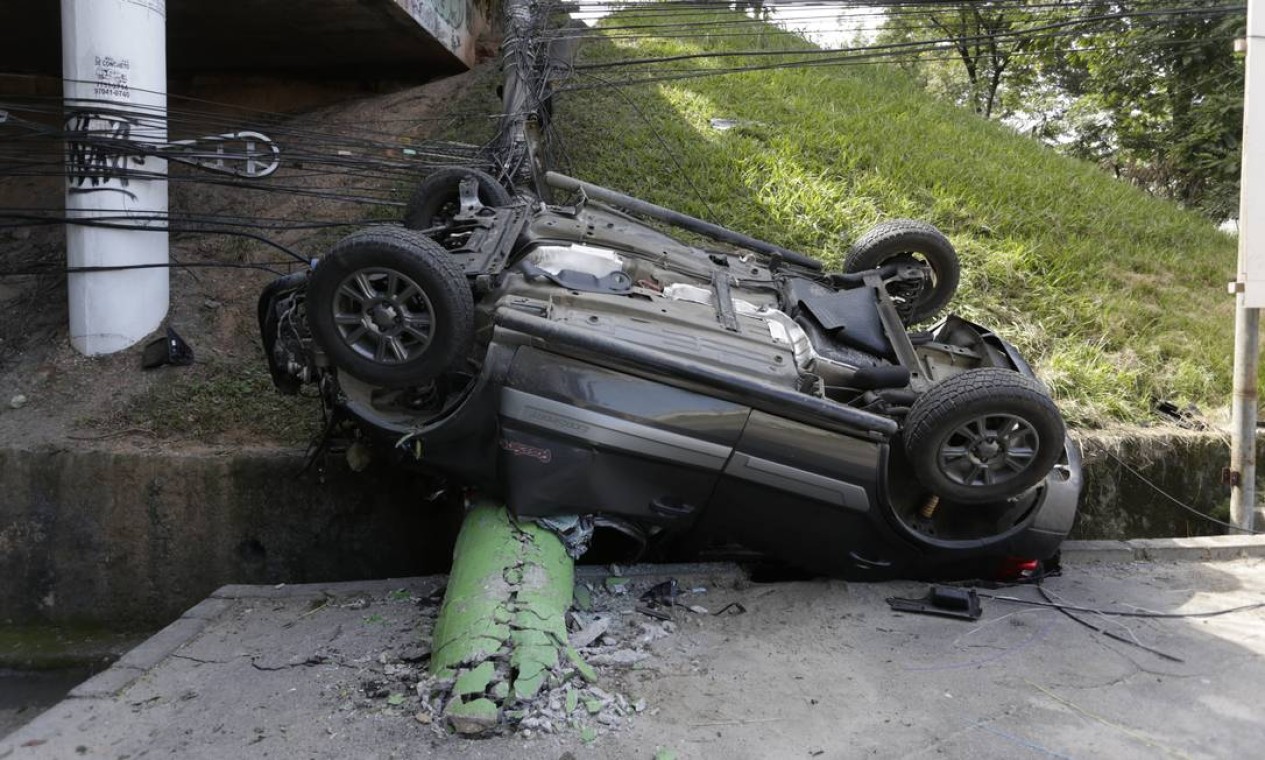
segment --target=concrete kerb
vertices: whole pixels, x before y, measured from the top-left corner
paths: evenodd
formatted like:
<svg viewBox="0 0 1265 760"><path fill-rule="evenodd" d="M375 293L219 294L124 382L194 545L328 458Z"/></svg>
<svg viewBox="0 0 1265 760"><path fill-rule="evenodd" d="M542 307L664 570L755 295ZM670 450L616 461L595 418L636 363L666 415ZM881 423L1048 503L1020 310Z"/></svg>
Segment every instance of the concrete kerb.
<svg viewBox="0 0 1265 760"><path fill-rule="evenodd" d="M68 699L106 699L114 697L183 646L193 640L210 624L231 608L236 601L255 599L321 599L329 596L382 595L402 588L420 596L426 596L444 587L447 576L425 576L425 577L330 583L267 586L227 585L216 590L210 596L188 610L179 618L128 652L108 669L90 678L69 692Z"/></svg>
<svg viewBox="0 0 1265 760"><path fill-rule="evenodd" d="M446 586L447 575L402 578L324 583L290 584L281 584L270 586L233 584L220 587L210 595L209 600L276 599L318 599L329 595L348 596L359 594L373 595L384 594L401 589L407 590L419 596L427 596ZM193 608L185 616L201 608L200 604Z"/></svg>
<svg viewBox="0 0 1265 760"><path fill-rule="evenodd" d="M116 695L144 674L145 670L133 667L124 666L117 663L106 670L93 676L67 693L67 699L99 699L110 698Z"/></svg>
<svg viewBox="0 0 1265 760"><path fill-rule="evenodd" d="M1121 541L1066 541L1062 547L1062 561L1067 564L1115 563L1141 561L1161 562L1166 561L1222 561L1245 558L1265 557L1265 536L1258 535L1141 539Z"/></svg>
<svg viewBox="0 0 1265 760"><path fill-rule="evenodd" d="M405 589L420 595L427 595L445 586L447 576L425 576L411 578L312 584L265 586L229 585L219 588L207 598L190 608L176 620L128 652L114 664L71 690L64 699L9 736L0 738L0 758L6 757L16 749L15 737L55 734L63 727L78 723L93 715L98 706L114 698L182 647L195 639L211 624L231 609L237 601L289 599L321 599L329 596L382 595L398 589Z"/></svg>
<svg viewBox="0 0 1265 760"><path fill-rule="evenodd" d="M218 600L208 599L192 608L178 619L159 631L125 654L108 669L94 676L70 691L67 696L73 699L101 699L115 696L178 649L201 633L211 621L228 608L228 603L218 604Z"/></svg>

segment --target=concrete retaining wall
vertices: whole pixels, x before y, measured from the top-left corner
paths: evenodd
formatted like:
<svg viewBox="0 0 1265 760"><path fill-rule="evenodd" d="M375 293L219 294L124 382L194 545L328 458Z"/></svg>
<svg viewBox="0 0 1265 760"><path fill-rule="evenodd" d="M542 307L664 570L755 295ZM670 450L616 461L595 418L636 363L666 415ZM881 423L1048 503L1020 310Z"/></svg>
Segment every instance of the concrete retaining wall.
<svg viewBox="0 0 1265 760"><path fill-rule="evenodd" d="M1216 433L1189 432L1166 428L1161 430L1131 429L1120 432L1084 434L1079 437L1085 465L1086 480L1073 537L1081 539L1121 539L1221 535L1227 530L1180 508L1137 475L1143 476L1164 492L1202 512L1226 522L1229 518L1229 487L1222 482L1222 471L1229 463L1228 435ZM1258 460L1262 456L1261 443L1258 438Z"/></svg>
<svg viewBox="0 0 1265 760"><path fill-rule="evenodd" d="M225 583L296 583L422 575L447 570L455 511L423 502L425 490L416 478L381 466L356 475L346 472L300 475L302 456L272 451L245 451L222 455L0 449L0 622L31 623L164 624Z"/></svg>
<svg viewBox="0 0 1265 760"><path fill-rule="evenodd" d="M302 456L274 451L245 451L222 454L117 453L90 451L0 449L0 622L25 623L164 624L220 586L231 583L261 584L318 582L422 575L447 571L458 511L423 502L424 483L384 465L358 474L341 469L300 475ZM1194 507L1226 517L1229 489L1221 484L1221 470L1228 460L1226 443L1218 435L1144 431L1082 437L1087 480L1074 538L1116 539L1219 534L1222 530L1179 509L1123 468L1119 459Z"/></svg>

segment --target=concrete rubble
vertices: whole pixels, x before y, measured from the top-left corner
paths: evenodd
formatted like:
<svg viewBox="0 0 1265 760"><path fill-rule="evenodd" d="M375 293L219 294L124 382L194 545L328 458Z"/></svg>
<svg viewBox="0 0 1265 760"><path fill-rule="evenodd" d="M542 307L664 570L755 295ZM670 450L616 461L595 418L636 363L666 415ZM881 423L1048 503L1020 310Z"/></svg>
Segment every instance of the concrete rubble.
<svg viewBox="0 0 1265 760"><path fill-rule="evenodd" d="M601 612L568 611L576 597L570 543L552 527L514 520L501 505L481 502L468 511L454 550L453 568L441 608L431 633L432 650L425 677L406 670L415 683L405 684L418 700L416 718L440 732L450 730L469 737L519 730L527 737L570 729L595 738L600 731L618 729L634 712L627 697L598 688L599 674L594 665L626 669L650 657L643 649L651 642L669 634L671 623L653 624L624 620L631 580L597 586L585 583L581 595L582 605ZM373 682L376 696L392 693Z"/></svg>
<svg viewBox="0 0 1265 760"><path fill-rule="evenodd" d="M531 693L514 694L516 670L510 666L507 649L472 668L463 668L455 679L422 676L413 687L418 699L418 720L442 735L450 728L461 735L516 734L529 739L536 735L572 732L588 743L606 732L617 731L648 709L646 700L599 687L612 672L635 668L653 656L651 644L671 636L677 629L675 622L643 617L635 608L638 595L654 584L622 578L615 592L608 591L606 582L581 582L576 586L590 611L574 609L567 613L568 642L576 657L554 663L539 673ZM454 701L473 696L479 697L464 703L454 711Z"/></svg>
<svg viewBox="0 0 1265 760"><path fill-rule="evenodd" d="M619 584L579 580L575 589L589 611L573 609L567 613L568 640L580 662L595 666L587 677L578 678L577 660L557 662L537 674L534 692L514 695L516 669L511 668L508 649L497 650L475 667L457 667L455 677L437 677L428 672L427 662L431 662L434 624L439 611L437 595L421 598L394 591L383 603L406 600L417 605L420 641L398 650L387 650L361 666L367 673L339 708L344 711L374 711L411 713L414 721L425 726L438 738L453 733L470 736L517 734L526 740L542 734L571 733L584 744L623 728L648 709L647 700L600 687L608 674L635 667L653 657L653 645L677 632L677 623L647 617L637 611L638 597L660 581L620 578ZM262 670L329 663L334 653L318 652L281 662L255 662ZM355 611L370 609L374 602L363 595L341 605ZM665 615L689 615L688 606L680 603ZM702 599L708 589L696 586L685 594Z"/></svg>

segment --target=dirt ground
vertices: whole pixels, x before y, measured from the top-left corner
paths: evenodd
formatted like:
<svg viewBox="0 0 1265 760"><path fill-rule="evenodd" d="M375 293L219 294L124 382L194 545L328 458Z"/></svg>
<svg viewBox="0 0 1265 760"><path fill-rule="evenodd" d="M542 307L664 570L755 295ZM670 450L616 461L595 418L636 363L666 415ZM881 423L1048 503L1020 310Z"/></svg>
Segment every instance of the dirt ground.
<svg viewBox="0 0 1265 760"><path fill-rule="evenodd" d="M10 445L130 448L196 448L270 444L303 446L320 417L314 400L284 399L272 391L257 333L255 306L260 289L275 275L255 269L172 268L169 324L192 346L197 360L193 366L140 369L140 345L108 357L83 358L68 345L65 275L50 273L0 277L0 440ZM328 151L383 152L355 144L362 137L381 145L412 145L446 132L466 117L460 104L472 88L490 86L485 69L388 94L328 107L281 122L282 167L267 182L305 190L390 193L398 204L408 188L396 179L359 177L354 164L343 171L304 167L305 135L320 135ZM312 196L180 180L197 178L192 170L174 168L170 191L171 213L361 223L398 219L400 207L365 205ZM60 177L0 177L0 271L63 266L65 235L61 225L14 226L22 209L61 209L63 189ZM182 232L171 234L170 254L174 263L256 264L286 259L277 249L247 238ZM351 226L270 232L271 239L306 256L320 256L333 241L355 228ZM243 119L236 129L251 128L250 118L275 117L231 110L217 120ZM408 160L398 149L387 158ZM272 268L282 272L295 268L289 264Z"/></svg>

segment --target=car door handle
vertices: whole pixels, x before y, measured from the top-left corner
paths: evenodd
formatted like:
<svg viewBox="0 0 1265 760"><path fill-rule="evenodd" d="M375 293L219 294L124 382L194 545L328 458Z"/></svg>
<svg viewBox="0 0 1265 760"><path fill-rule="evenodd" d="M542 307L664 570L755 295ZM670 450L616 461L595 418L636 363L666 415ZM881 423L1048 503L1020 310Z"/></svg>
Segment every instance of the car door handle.
<svg viewBox="0 0 1265 760"><path fill-rule="evenodd" d="M649 505L650 511L656 514L669 517L682 517L690 515L695 511L695 507L686 503L678 498L670 495L666 495L652 499Z"/></svg>

